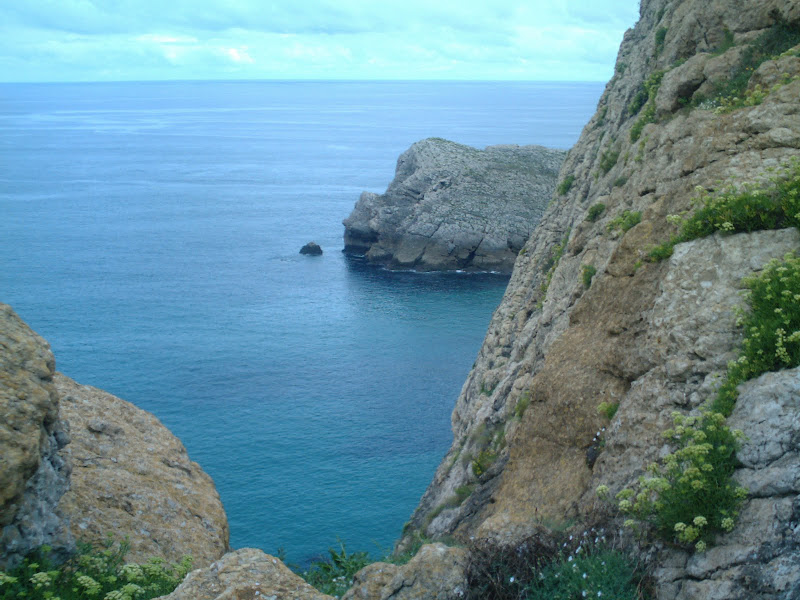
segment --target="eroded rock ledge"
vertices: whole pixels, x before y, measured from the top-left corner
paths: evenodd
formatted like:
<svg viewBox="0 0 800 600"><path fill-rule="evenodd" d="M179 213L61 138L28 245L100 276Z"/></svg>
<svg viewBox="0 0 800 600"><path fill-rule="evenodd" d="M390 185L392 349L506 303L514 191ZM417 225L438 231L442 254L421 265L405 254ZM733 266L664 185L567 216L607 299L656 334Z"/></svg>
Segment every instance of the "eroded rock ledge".
<svg viewBox="0 0 800 600"><path fill-rule="evenodd" d="M398 160L395 177L384 194L363 193L350 216L344 222L345 253L364 255L371 262L389 267L425 270L469 270L510 272L518 253L538 222L555 189L558 174L566 152L537 146L491 146L481 150L437 138L430 138L413 144Z"/></svg>

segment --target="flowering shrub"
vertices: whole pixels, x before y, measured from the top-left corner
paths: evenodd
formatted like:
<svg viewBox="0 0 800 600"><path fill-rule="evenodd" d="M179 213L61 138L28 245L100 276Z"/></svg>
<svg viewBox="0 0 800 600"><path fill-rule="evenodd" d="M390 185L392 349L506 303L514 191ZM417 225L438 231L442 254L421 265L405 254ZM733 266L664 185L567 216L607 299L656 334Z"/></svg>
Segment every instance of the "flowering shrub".
<svg viewBox="0 0 800 600"><path fill-rule="evenodd" d="M486 540L475 541L469 547L466 600L568 600L588 598L604 598L618 600L640 600L649 597L643 581L643 575L628 555L611 548L604 531L591 529L574 536L560 533L537 534L513 546L498 546Z"/></svg>
<svg viewBox="0 0 800 600"><path fill-rule="evenodd" d="M782 261L776 259L767 264L762 272L742 281L748 289L750 312L740 314L739 323L743 328L745 336L740 357L728 365L727 377L714 400L713 409L730 415L737 396L736 388L739 384L766 372L800 366L800 257L789 253Z"/></svg>
<svg viewBox="0 0 800 600"><path fill-rule="evenodd" d="M625 523L635 526L636 520L650 524L662 538L703 551L717 533L731 531L734 527L739 507L748 492L733 483L732 477L736 464L735 454L741 433L728 428L724 422L735 406L738 385L765 372L800 366L800 257L791 253L782 260L773 260L758 274L742 281L749 291L748 303L751 311L741 314L739 322L745 331L740 358L728 364L727 377L707 410L694 418L673 413L674 427L663 433L677 448L659 463L650 466L651 477L640 477L638 490L624 489L617 495L619 510L635 518ZM597 488L600 496L607 494L609 490Z"/></svg>
<svg viewBox="0 0 800 600"><path fill-rule="evenodd" d="M29 557L17 568L8 573L0 572L0 600L24 598L32 600L76 600L80 599L115 600L147 600L170 593L177 587L191 568L191 557L185 557L180 563L168 564L160 558L153 558L145 564L124 564L124 558L130 546L126 541L115 544L110 537L102 550L87 544L79 544L79 552L60 567L54 567L49 560L50 548L43 545L36 556Z"/></svg>
<svg viewBox="0 0 800 600"><path fill-rule="evenodd" d="M730 233L783 228L788 227L800 227L800 160L795 159L787 168L776 176L768 186L738 190L731 188L713 197L701 190L701 195L693 201L698 207L691 216L672 215L667 219L680 226L679 233L663 244L650 250L649 255L650 260L657 261L671 256L673 247L677 244L707 236L719 231Z"/></svg>
<svg viewBox="0 0 800 600"><path fill-rule="evenodd" d="M650 464L650 477L639 478L638 490L624 489L617 495L619 510L635 519L626 521L626 525L633 526L638 521L651 525L659 536L682 545L693 544L696 550L702 551L718 532L732 530L741 502L746 496L746 490L735 485L732 480L739 434L724 426L725 416L719 413L705 412L695 418L673 413L674 427L663 433L677 448L659 463Z"/></svg>

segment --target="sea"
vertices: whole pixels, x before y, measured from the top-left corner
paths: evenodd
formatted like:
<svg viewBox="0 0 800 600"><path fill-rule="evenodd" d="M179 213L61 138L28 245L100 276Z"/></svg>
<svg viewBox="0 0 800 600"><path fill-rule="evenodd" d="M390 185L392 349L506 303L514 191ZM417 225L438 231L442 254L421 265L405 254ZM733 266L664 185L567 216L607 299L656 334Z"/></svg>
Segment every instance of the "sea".
<svg viewBox="0 0 800 600"><path fill-rule="evenodd" d="M152 412L183 441L191 458L213 477L229 518L232 548L257 547L301 565L341 544L379 557L392 547L451 443L450 414L509 279L501 274L392 272L343 254L343 224L362 191L383 192L391 181L398 156L417 140L437 136L480 148L496 144L536 144L568 150L576 141L604 89L601 83L493 82L176 81L108 83L0 84L0 297L53 346L58 370L83 384L99 387ZM298 249L309 240L322 245L322 257L301 256Z"/></svg>

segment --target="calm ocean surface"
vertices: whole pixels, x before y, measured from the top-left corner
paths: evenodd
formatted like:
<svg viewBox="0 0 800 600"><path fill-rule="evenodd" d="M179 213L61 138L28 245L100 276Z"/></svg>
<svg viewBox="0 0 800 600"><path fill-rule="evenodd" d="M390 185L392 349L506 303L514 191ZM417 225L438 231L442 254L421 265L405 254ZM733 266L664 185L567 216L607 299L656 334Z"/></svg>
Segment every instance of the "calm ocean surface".
<svg viewBox="0 0 800 600"><path fill-rule="evenodd" d="M526 83L290 82L172 82L154 83L0 85L0 297L52 345L58 369L83 384L98 386L156 414L185 444L191 456L214 478L229 516L232 547L256 546L273 553L282 546L291 561L304 562L342 539L349 547L378 554L396 539L450 443L450 413L507 282L499 275L396 273L368 267L341 255L343 221L363 190L383 192L393 176L396 159L414 141L435 135L478 147L508 142L570 148L595 108L603 84ZM301 257L297 250L312 239L325 249L323 257Z"/></svg>

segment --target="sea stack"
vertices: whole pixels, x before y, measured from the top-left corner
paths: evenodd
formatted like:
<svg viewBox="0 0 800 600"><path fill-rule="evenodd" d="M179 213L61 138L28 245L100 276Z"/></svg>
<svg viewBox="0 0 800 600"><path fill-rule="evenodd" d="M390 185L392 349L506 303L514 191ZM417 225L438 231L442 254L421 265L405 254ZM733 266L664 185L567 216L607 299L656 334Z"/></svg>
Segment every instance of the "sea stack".
<svg viewBox="0 0 800 600"><path fill-rule="evenodd" d="M553 193L565 152L538 146L491 146L481 150L438 138L429 138L414 144L398 158L395 177L384 194L363 192L350 216L344 220L344 252L365 256L369 262L397 269L495 271L510 272L518 253L534 229Z"/></svg>

